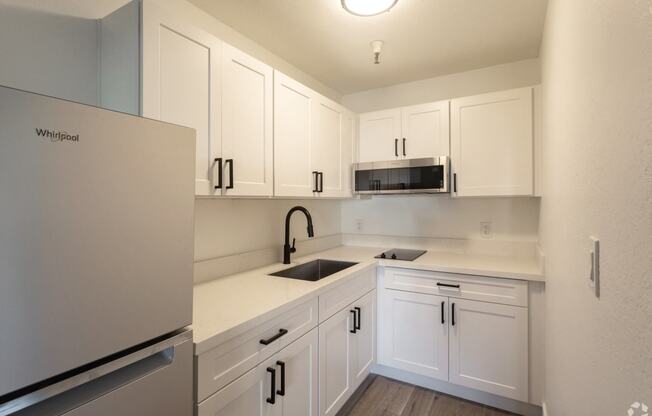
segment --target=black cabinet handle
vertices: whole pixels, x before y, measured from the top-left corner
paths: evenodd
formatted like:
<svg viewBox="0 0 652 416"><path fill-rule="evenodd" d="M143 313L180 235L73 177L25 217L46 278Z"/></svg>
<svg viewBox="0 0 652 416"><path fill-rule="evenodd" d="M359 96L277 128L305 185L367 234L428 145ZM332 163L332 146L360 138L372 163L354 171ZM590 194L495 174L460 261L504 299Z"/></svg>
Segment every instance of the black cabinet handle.
<svg viewBox="0 0 652 416"><path fill-rule="evenodd" d="M349 312L353 314L353 329L350 330L350 333L355 334L357 333L357 314L356 310L353 309Z"/></svg>
<svg viewBox="0 0 652 416"><path fill-rule="evenodd" d="M457 175L455 172L453 175L453 188L454 188L453 192L456 193L457 193Z"/></svg>
<svg viewBox="0 0 652 416"><path fill-rule="evenodd" d="M361 308L359 307L354 307L357 313L357 322L356 327L355 325L356 330L361 330Z"/></svg>
<svg viewBox="0 0 652 416"><path fill-rule="evenodd" d="M455 326L455 303L452 303L451 323L453 325L451 326Z"/></svg>
<svg viewBox="0 0 652 416"><path fill-rule="evenodd" d="M214 161L217 165L217 185L214 186L214 189L221 189L222 187L222 158L215 158Z"/></svg>
<svg viewBox="0 0 652 416"><path fill-rule="evenodd" d="M271 375L271 397L267 398L266 401L271 404L275 404L276 400L276 371L273 367L268 367L267 370Z"/></svg>
<svg viewBox="0 0 652 416"><path fill-rule="evenodd" d="M288 330L284 329L279 329L279 332L273 336L267 339L262 339L258 342L263 345L268 345L280 338L288 333Z"/></svg>
<svg viewBox="0 0 652 416"><path fill-rule="evenodd" d="M227 163L229 167L229 185L227 185L225 189L233 189L234 185L234 180L233 176L234 168L234 163L233 159L226 159L224 163L226 167Z"/></svg>
<svg viewBox="0 0 652 416"><path fill-rule="evenodd" d="M402 141L403 152L403 156L406 156L406 138L403 138Z"/></svg>
<svg viewBox="0 0 652 416"><path fill-rule="evenodd" d="M318 180L319 176L319 172L317 171L313 171L312 173L314 177L314 187L312 191L314 193L320 192L319 191Z"/></svg>
<svg viewBox="0 0 652 416"><path fill-rule="evenodd" d="M285 384L286 386L285 377L285 362L279 360L275 363L279 366L280 366L281 375L281 384L280 389L275 392L280 396L285 396Z"/></svg>
<svg viewBox="0 0 652 416"><path fill-rule="evenodd" d="M437 282L439 283L435 284L439 287L454 288L459 289L460 287L460 285L458 284L449 284Z"/></svg>
<svg viewBox="0 0 652 416"><path fill-rule="evenodd" d="M444 318L445 310L445 301L442 301L441 304L441 324L444 325L445 323L445 316Z"/></svg>
<svg viewBox="0 0 652 416"><path fill-rule="evenodd" d="M396 138L395 141L395 156L397 157L399 156L398 151L398 138Z"/></svg>
<svg viewBox="0 0 652 416"><path fill-rule="evenodd" d="M319 191L317 192L322 193L323 191L323 172L319 172Z"/></svg>

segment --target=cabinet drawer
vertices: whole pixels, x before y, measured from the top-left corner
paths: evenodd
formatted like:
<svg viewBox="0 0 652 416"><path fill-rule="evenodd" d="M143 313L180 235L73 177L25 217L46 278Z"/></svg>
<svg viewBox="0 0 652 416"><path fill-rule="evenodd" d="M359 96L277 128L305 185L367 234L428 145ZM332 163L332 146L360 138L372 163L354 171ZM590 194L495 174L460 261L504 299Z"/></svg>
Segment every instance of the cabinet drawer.
<svg viewBox="0 0 652 416"><path fill-rule="evenodd" d="M317 316L318 306L318 299L313 299L242 334L233 338L202 354L197 357L197 402L201 401L258 364L317 326L318 322ZM274 336L280 335L282 329L285 333L265 346L260 340L272 340Z"/></svg>
<svg viewBox="0 0 652 416"><path fill-rule="evenodd" d="M369 267L357 273L356 277L330 290L319 296L319 323L323 322L336 313L364 295L376 287L376 267Z"/></svg>
<svg viewBox="0 0 652 416"><path fill-rule="evenodd" d="M389 289L467 299L524 307L528 305L527 286L527 281L487 277L406 269L386 268L383 279L383 287Z"/></svg>

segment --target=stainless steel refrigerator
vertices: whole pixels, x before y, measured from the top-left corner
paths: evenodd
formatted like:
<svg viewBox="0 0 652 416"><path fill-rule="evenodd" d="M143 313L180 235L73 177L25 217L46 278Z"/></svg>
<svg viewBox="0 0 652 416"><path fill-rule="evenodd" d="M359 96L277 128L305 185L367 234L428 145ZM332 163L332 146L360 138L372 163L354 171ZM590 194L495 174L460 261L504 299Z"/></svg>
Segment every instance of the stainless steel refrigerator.
<svg viewBox="0 0 652 416"><path fill-rule="evenodd" d="M184 329L192 320L192 294L195 133L190 129L12 89L0 87L0 415L186 416L192 415L193 364L191 331Z"/></svg>

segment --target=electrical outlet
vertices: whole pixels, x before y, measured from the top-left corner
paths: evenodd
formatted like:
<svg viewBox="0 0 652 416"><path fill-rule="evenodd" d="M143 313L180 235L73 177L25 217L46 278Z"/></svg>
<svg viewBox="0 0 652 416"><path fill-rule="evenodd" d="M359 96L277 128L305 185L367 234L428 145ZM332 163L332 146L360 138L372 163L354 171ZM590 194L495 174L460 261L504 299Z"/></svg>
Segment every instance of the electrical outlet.
<svg viewBox="0 0 652 416"><path fill-rule="evenodd" d="M600 296L600 241L595 237L590 237L591 247L589 252L590 260L589 286L593 289L594 294L598 299Z"/></svg>
<svg viewBox="0 0 652 416"><path fill-rule="evenodd" d="M363 220L364 219L356 219L356 229L358 232L362 232L364 223Z"/></svg>
<svg viewBox="0 0 652 416"><path fill-rule="evenodd" d="M490 239L493 237L492 228L492 223L490 222L481 222L480 225L480 230L482 238Z"/></svg>

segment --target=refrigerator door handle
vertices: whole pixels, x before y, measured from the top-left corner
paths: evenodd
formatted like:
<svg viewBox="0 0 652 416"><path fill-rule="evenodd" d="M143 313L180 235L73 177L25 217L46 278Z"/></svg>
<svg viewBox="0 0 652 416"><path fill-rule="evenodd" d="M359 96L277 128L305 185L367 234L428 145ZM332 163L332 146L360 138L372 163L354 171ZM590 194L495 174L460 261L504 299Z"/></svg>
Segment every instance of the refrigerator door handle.
<svg viewBox="0 0 652 416"><path fill-rule="evenodd" d="M192 340L192 332L187 330L162 341L150 345L134 347L135 351L128 350L126 354L106 363L98 365L60 381L56 380L53 383L9 401L0 404L0 416L6 416L48 400L55 400L59 396L73 389L82 390L88 385L88 397L82 393L75 394L75 401L80 401L79 405L90 401L131 382L170 365L174 362L176 346ZM101 389L89 387L91 382L96 382Z"/></svg>

